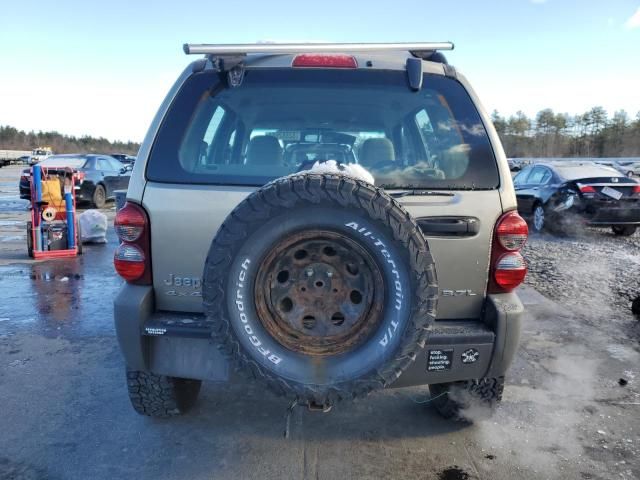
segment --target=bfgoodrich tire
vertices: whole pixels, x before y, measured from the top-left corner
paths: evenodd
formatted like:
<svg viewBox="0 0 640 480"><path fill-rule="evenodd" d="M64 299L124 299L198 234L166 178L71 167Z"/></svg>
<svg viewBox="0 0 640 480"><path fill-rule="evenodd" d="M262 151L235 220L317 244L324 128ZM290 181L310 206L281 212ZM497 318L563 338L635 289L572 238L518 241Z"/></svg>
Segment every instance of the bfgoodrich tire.
<svg viewBox="0 0 640 480"><path fill-rule="evenodd" d="M127 370L127 383L129 398L134 409L138 414L154 417L166 418L183 414L191 408L197 399L201 386L201 381L158 375L150 372Z"/></svg>
<svg viewBox="0 0 640 480"><path fill-rule="evenodd" d="M329 406L340 400L360 397L390 384L415 360L417 351L424 347L426 329L435 317L437 290L434 264L425 239L415 222L400 204L372 185L341 175L301 174L277 180L256 191L235 208L220 227L211 245L204 270L203 296L206 315L212 326L213 336L223 351L254 379L265 382L276 393L313 405Z"/></svg>
<svg viewBox="0 0 640 480"><path fill-rule="evenodd" d="M471 423L475 420L490 417L493 413L497 404L501 401L504 388L504 376L495 378L485 378L458 382L429 385L432 398L432 403L440 415L447 419L453 419L458 421Z"/></svg>

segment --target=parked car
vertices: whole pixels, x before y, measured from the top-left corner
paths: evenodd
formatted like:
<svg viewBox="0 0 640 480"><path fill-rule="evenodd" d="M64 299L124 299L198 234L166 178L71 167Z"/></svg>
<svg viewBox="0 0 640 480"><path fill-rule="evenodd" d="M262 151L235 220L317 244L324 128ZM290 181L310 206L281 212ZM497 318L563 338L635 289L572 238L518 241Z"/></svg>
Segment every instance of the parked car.
<svg viewBox="0 0 640 480"><path fill-rule="evenodd" d="M253 381L310 408L326 411L341 400L358 398L385 387L430 385L434 405L443 416L459 418L472 403L492 408L502 398L504 376L516 352L524 307L513 290L524 280L527 266L519 251L527 239L527 223L519 216L508 164L489 116L481 107L466 78L436 50L448 44L397 45L260 45L186 47L186 51L207 54L184 70L160 108L134 166L125 206L116 214L115 227L121 242L114 256L115 269L126 280L114 302L115 328L126 363L129 398L135 410L143 415L168 416L182 413L196 400L202 380L226 381L231 364L246 372Z"/></svg>
<svg viewBox="0 0 640 480"><path fill-rule="evenodd" d="M620 163L620 167L628 177L631 177L640 175L640 161L636 161L638 162L628 162Z"/></svg>
<svg viewBox="0 0 640 480"><path fill-rule="evenodd" d="M634 162L625 161L607 160L595 160L595 163L613 168L619 172L624 174L629 177L633 177L633 172L627 167Z"/></svg>
<svg viewBox="0 0 640 480"><path fill-rule="evenodd" d="M88 202L97 208L103 208L108 200L113 199L115 190L127 189L131 173L131 169L110 156L106 155L82 154L52 155L38 164L42 167L51 170L60 170L70 168L76 173L76 200L80 202ZM19 183L20 197L24 199L30 199L30 185L29 181L30 169L24 169Z"/></svg>
<svg viewBox="0 0 640 480"><path fill-rule="evenodd" d="M628 236L633 234L640 223L640 184L612 167L592 162L563 161L557 162L540 163L526 167L514 177L514 185L516 192L519 213L524 217L530 219L532 229L538 233L546 229L561 229L577 223L591 226L611 228L616 235Z"/></svg>
<svg viewBox="0 0 640 480"><path fill-rule="evenodd" d="M126 165L131 164L132 166L135 162L136 158L137 157L126 154L122 154L114 153L116 154L111 154L109 155L115 158L122 163Z"/></svg>
<svg viewBox="0 0 640 480"><path fill-rule="evenodd" d="M40 162L53 155L54 153L50 147L38 147L40 148L33 149L30 157L28 162L30 165L34 165Z"/></svg>
<svg viewBox="0 0 640 480"><path fill-rule="evenodd" d="M515 172L515 171L519 171L521 168L519 164L515 160L511 159L507 159L508 164L510 171Z"/></svg>

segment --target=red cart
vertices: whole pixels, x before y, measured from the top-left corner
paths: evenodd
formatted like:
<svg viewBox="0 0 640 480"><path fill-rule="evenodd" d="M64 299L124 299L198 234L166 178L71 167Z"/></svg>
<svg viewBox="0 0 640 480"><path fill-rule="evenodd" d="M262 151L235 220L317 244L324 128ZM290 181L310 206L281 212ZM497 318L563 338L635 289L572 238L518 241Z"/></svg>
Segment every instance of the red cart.
<svg viewBox="0 0 640 480"><path fill-rule="evenodd" d="M75 174L70 168L47 168L36 165L31 168L30 177L31 207L31 220L27 225L27 244L29 256L36 259L67 257L72 257L82 253L81 237L76 212L75 185Z"/></svg>

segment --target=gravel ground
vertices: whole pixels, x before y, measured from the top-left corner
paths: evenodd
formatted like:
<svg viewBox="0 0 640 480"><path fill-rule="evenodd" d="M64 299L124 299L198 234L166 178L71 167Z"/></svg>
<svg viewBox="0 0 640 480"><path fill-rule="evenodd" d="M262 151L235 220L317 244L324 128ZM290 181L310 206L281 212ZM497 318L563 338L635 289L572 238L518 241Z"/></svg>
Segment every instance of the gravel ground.
<svg viewBox="0 0 640 480"><path fill-rule="evenodd" d="M525 282L547 297L557 301L589 321L596 322L606 318L608 322L614 322L632 330L637 336L640 332L631 312L631 301L640 295L640 231L629 237L618 237L606 229L587 229L583 232L571 236L561 237L549 235L531 235L523 253L528 262L529 272Z"/></svg>

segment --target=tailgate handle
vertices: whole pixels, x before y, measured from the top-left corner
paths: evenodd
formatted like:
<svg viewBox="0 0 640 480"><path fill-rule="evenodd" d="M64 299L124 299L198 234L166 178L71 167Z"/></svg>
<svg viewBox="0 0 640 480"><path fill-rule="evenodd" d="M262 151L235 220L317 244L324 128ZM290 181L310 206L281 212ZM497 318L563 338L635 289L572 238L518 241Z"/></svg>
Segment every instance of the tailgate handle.
<svg viewBox="0 0 640 480"><path fill-rule="evenodd" d="M455 217L450 216L446 217L421 217L416 220L419 226L425 235L438 236L455 236L464 237L476 235L479 231L480 224L479 219L472 217Z"/></svg>

